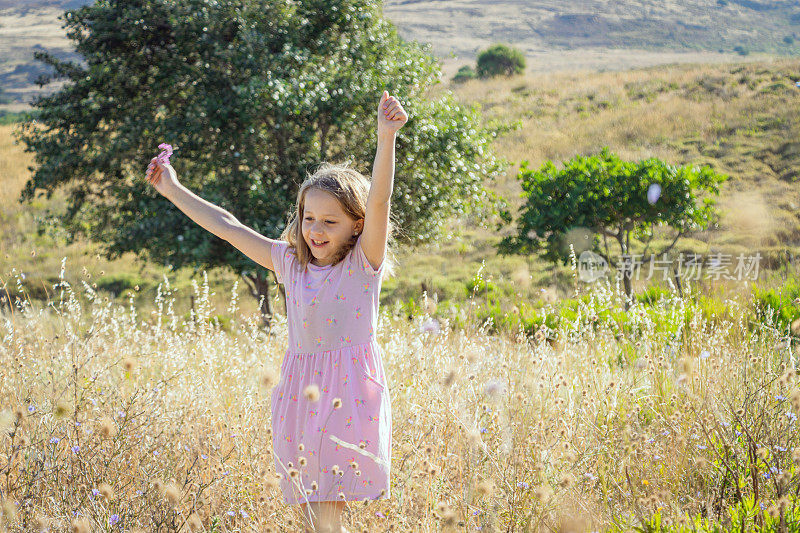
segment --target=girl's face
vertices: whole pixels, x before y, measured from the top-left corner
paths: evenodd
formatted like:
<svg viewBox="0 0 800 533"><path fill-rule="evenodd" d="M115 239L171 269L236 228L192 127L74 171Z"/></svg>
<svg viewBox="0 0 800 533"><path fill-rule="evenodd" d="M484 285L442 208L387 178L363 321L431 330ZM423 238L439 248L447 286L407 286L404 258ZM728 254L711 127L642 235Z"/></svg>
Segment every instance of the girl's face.
<svg viewBox="0 0 800 533"><path fill-rule="evenodd" d="M316 189L310 189L306 192L302 217L302 234L313 256L312 263L318 266L325 266L331 263L340 247L349 241L354 235L360 233L363 226L363 219L354 220L343 210L338 200L330 193ZM320 245L316 243L325 243Z"/></svg>

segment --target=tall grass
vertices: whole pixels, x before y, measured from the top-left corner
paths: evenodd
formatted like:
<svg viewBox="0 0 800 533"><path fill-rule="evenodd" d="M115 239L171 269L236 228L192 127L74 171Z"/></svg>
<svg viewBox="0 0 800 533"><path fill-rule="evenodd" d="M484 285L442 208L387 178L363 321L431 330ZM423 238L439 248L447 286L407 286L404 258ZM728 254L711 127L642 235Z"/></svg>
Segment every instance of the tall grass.
<svg viewBox="0 0 800 533"><path fill-rule="evenodd" d="M720 300L714 313L691 286L684 287L684 298L668 290L634 302L625 314L616 285L574 286L572 313L554 328L544 325L536 335L490 334L474 297L450 319L438 313L440 328L429 328L437 303L424 300L409 321L393 307L382 307L379 336L393 407L392 499L375 502L347 502L344 519L348 530L426 531L460 529L490 531L630 531L634 526L656 529L703 521L729 528L786 520L794 511L800 451L796 420L800 405L795 369L797 349L793 339L766 314L759 321L753 302L745 298ZM286 318L278 315L270 331L263 331L259 317L239 311L235 286L227 310L234 318L226 329L215 320L207 283L192 286L197 308L185 319L175 307L176 294L167 278L159 285L152 315L141 316L133 292L125 305L102 300L87 282L69 285L62 266L55 298L45 306L20 298L0 315L0 409L4 426L0 440L0 485L4 523L10 531L29 531L49 523L50 530L239 531L298 530L298 513L281 502L272 455L269 398L287 342ZM3 284L14 284L23 295L24 281L17 272Z"/></svg>

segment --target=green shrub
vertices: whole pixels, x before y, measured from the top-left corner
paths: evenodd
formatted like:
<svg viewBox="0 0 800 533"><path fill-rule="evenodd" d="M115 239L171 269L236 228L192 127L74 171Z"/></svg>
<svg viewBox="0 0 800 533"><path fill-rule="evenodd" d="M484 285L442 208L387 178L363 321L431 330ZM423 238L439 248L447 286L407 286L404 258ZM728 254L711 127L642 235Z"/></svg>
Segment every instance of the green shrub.
<svg viewBox="0 0 800 533"><path fill-rule="evenodd" d="M493 76L504 75L508 76L524 72L525 66L525 60L524 56L520 50L501 44L496 44L479 53L477 60L477 75L482 78L495 77Z"/></svg>
<svg viewBox="0 0 800 533"><path fill-rule="evenodd" d="M653 305L660 299L668 297L672 295L671 291L663 287L652 285L640 294L636 295L635 298L640 302L649 305Z"/></svg>
<svg viewBox="0 0 800 533"><path fill-rule="evenodd" d="M737 46L732 49L740 55L745 56L750 54L748 53L750 53L748 49L742 46Z"/></svg>
<svg viewBox="0 0 800 533"><path fill-rule="evenodd" d="M123 273L121 274L112 274L104 276L96 280L97 290L103 290L112 293L116 297L125 291L134 289L137 285L141 288L145 283L143 279L131 274Z"/></svg>
<svg viewBox="0 0 800 533"><path fill-rule="evenodd" d="M477 75L475 71L472 67L468 65L464 65L457 72L452 79L453 82L458 83L462 83L472 79L475 79Z"/></svg>
<svg viewBox="0 0 800 533"><path fill-rule="evenodd" d="M800 317L800 306L794 304L794 300L800 296L800 281L796 278L789 278L777 292L774 288L766 289L753 288L753 295L756 312L757 322L764 323L771 321L774 326L783 331L790 326L793 321Z"/></svg>
<svg viewBox="0 0 800 533"><path fill-rule="evenodd" d="M465 288L466 296L469 297L473 295L473 292L476 296L483 295L489 295L496 294L499 290L497 286L490 281L486 281L485 279L476 277L465 283Z"/></svg>
<svg viewBox="0 0 800 533"><path fill-rule="evenodd" d="M788 36L788 35L783 38L783 42L786 44L790 45L794 43L794 39L792 36Z"/></svg>

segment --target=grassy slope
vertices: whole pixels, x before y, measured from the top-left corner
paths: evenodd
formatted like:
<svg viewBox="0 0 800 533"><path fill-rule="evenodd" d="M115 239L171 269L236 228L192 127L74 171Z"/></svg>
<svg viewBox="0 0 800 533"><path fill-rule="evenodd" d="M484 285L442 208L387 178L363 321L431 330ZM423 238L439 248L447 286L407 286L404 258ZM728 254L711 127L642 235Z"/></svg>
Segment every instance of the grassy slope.
<svg viewBox="0 0 800 533"><path fill-rule="evenodd" d="M800 194L796 184L799 154L797 105L800 94L793 81L800 59L736 65L684 65L620 72L541 75L473 82L453 88L460 102L479 104L486 119L522 120L522 128L497 140L496 151L516 164L494 188L508 197L516 209L521 205L519 185L514 176L522 158L536 167L549 158L560 162L577 154L593 153L606 145L629 160L657 156L675 164L708 164L732 177L722 190L721 206L726 210L721 227L681 241L681 249L706 254L713 252L737 253L757 249L777 255L782 249L800 246ZM512 304L514 297L551 300L569 290L570 273L568 267L556 267L528 257L499 257L492 246L513 227L498 233L464 221L452 221L451 237L435 247L401 251L398 258L403 266L399 277L385 281L382 302L387 303L419 296L423 286L443 299L465 297L465 287L485 259L484 275L497 284ZM39 200L26 209L14 201L26 178L31 158L10 140L11 127L0 128L0 221L4 230L0 236L0 274L7 280L12 266L26 273L33 286L58 277L61 256L69 256L67 277L80 275L84 266L96 280L102 271L137 275L146 300L153 301L155 287L166 270L154 265L137 265L131 256L109 263L96 260L97 247L84 243L65 248L57 234L37 236L32 228L34 221L50 207L56 212L64 206L57 195L50 201ZM218 311L225 312L234 275L222 272L209 276ZM169 274L179 287L189 287L189 273ZM254 309L255 302L239 287L243 309Z"/></svg>

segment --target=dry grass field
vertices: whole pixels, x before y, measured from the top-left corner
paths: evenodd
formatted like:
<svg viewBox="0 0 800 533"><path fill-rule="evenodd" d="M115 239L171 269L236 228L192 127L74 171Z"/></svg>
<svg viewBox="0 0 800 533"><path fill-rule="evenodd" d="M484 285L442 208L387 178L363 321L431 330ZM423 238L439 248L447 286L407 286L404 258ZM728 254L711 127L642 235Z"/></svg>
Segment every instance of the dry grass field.
<svg viewBox="0 0 800 533"><path fill-rule="evenodd" d="M778 262L785 250L795 254L800 241L797 59L737 63L672 65L618 72L551 72L447 86L463 104L479 106L485 121L519 122L519 128L498 138L494 149L515 164L495 188L518 209L522 201L515 171L524 158L532 167L609 147L627 160L656 156L674 164L707 164L731 176L719 199L725 214L720 227L683 239L680 249L703 253L759 250L772 261L756 282L685 284L683 294L635 283L638 296L626 312L613 286L578 282L574 268L550 265L535 257L502 257L493 252L496 242L514 227L497 232L474 221L452 221L441 244L399 252L402 275L384 282L378 335L389 382L393 419L392 499L378 502L348 502L344 518L349 531L628 531L652 519L662 523L650 530L753 530L778 531L797 514L800 394L796 373L800 296L796 267ZM0 127L0 285L21 298L0 310L0 524L10 531L134 531L297 531L297 515L281 503L271 452L269 391L276 385L288 335L282 305L268 332L231 273L195 274L137 263L132 256L109 262L98 258L99 246L81 241L67 247L56 220L64 207L61 193L24 206L15 202L34 160L12 141L13 126ZM754 293L772 287L789 322L769 319L756 304ZM118 294L102 289L113 275L130 281ZM37 234L37 220L54 216L50 230ZM468 287L492 287L468 295Z"/></svg>
<svg viewBox="0 0 800 533"><path fill-rule="evenodd" d="M755 322L750 300L737 298L724 299L719 314L708 316L696 293L666 296L653 306L638 302L621 314L619 298L607 284L579 291L574 319L540 329L534 338L491 335L473 319L474 299L451 323L442 317L441 329L426 326L438 307L429 300L412 322L383 308L378 335L389 383L393 418L392 499L378 502L350 501L345 505L344 526L351 531L629 531L654 519L665 525L653 531L720 523L736 531L783 522L794 516L800 444L796 423L800 399L794 367L798 352L791 340L768 320ZM86 281L74 286L63 280L51 306L23 300L0 316L0 477L4 498L0 515L8 531L258 531L299 531L297 511L282 505L272 457L269 393L276 384L287 338L286 321L279 318L266 333L255 315L238 312L236 297L227 305L234 318L224 329L215 323L207 285L194 287L198 311L185 321L175 313L174 290L164 283L150 315L142 314L133 300L117 304L94 292Z"/></svg>

